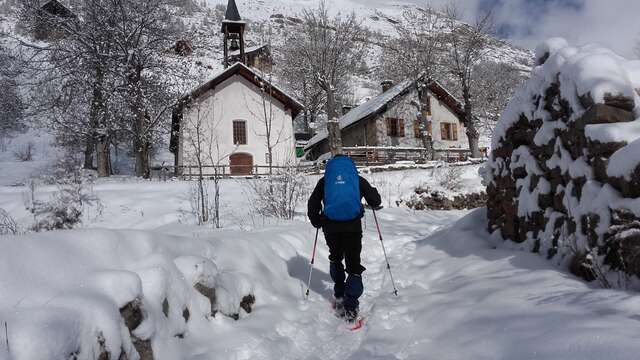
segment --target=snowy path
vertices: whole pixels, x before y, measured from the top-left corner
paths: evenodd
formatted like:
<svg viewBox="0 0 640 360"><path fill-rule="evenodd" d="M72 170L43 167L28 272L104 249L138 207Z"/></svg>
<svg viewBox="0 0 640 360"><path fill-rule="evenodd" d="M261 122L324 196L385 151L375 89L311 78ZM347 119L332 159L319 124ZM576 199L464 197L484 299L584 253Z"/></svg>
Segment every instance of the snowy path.
<svg viewBox="0 0 640 360"><path fill-rule="evenodd" d="M364 241L363 260L368 269L365 273L365 293L362 299L362 309L368 316L365 328L357 332L349 332L340 321L334 318L329 307L330 289L331 284L327 273L326 246L322 245L314 277L313 292L308 304L300 300L285 305L280 318L252 333L243 342L242 349L226 359L347 359L351 360L392 359L608 359L637 359L640 347L636 339L640 329L640 298L625 292L592 289L581 281L563 273L538 256L523 252L496 249L489 243L482 221L483 211L476 212L455 223L465 212L413 212L395 209L380 214L387 249L400 293L400 297L395 297L384 265L383 254L373 228L373 219L368 217ZM303 262L290 275L299 282L301 298L308 269ZM209 353L201 359L219 359ZM246 321L259 323L252 315Z"/></svg>

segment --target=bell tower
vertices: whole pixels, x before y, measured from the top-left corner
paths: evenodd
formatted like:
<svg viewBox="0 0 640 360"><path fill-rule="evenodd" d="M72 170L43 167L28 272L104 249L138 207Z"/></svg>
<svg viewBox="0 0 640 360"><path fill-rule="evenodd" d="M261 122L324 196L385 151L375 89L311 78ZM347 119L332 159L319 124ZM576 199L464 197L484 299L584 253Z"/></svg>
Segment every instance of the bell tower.
<svg viewBox="0 0 640 360"><path fill-rule="evenodd" d="M227 68L231 65L231 53L239 50L239 61L246 64L245 51L245 42L244 33L246 25L246 22L241 19L235 0L229 0L226 10L225 18L222 22L222 28L224 47L224 67Z"/></svg>

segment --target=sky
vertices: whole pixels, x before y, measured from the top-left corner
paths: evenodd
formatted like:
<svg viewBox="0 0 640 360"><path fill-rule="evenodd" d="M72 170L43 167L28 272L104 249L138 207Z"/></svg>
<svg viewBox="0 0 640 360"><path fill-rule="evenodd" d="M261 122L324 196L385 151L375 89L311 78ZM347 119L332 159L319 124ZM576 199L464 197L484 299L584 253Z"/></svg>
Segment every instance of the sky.
<svg viewBox="0 0 640 360"><path fill-rule="evenodd" d="M610 48L627 58L638 58L639 56L634 49L640 38L640 0L457 0L459 7L463 9L467 21L472 21L482 10L493 9L499 35L522 47L533 49L540 42L551 37L564 37L573 45L580 45L594 42ZM433 0L429 2L435 7L444 5L449 0ZM427 4L427 0L406 0L421 5ZM387 2L382 0L358 0L367 3L378 1Z"/></svg>

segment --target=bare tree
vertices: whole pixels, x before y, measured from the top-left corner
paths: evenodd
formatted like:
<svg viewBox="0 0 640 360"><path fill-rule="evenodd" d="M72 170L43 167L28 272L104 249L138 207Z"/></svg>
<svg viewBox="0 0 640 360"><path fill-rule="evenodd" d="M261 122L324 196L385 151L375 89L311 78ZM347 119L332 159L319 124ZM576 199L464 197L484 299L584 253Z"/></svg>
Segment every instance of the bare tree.
<svg viewBox="0 0 640 360"><path fill-rule="evenodd" d="M396 81L402 81L408 79L415 79L418 98L412 102L417 111L417 119L420 125L420 134L423 146L432 157L433 144L431 136L428 130L429 126L429 111L426 98L429 84L440 76L442 67L441 60L444 49L443 29L447 23L441 13L428 6L424 8L411 7L404 10L400 21L394 24L396 36L387 40L384 45L383 52L382 70L385 77Z"/></svg>
<svg viewBox="0 0 640 360"><path fill-rule="evenodd" d="M474 75L472 79L473 87L477 93L481 93L483 96L477 96L472 99L475 111L478 118L478 130L483 134L491 136L501 113L508 103L517 87L521 85L526 78L527 73L508 64L491 61L484 61L477 64L473 72Z"/></svg>
<svg viewBox="0 0 640 360"><path fill-rule="evenodd" d="M465 117L464 122L472 156L477 158L481 156L479 149L479 134L477 120L474 114L473 100L475 93L473 79L476 66L485 56L488 50L489 42L489 34L494 26L493 18L491 12L480 15L472 25L467 24L460 21L462 15L456 3L451 3L445 7L446 19L450 31L446 38L446 45L449 49L448 68L458 84L462 94Z"/></svg>
<svg viewBox="0 0 640 360"><path fill-rule="evenodd" d="M12 134L25 130L24 117L24 106L22 98L18 91L16 79L17 75L14 62L11 56L9 56L9 50L0 45L0 86L3 90L0 94L0 151L6 151L5 142Z"/></svg>
<svg viewBox="0 0 640 360"><path fill-rule="evenodd" d="M285 87L301 102L304 107L302 114L303 127L306 133L310 133L312 129L312 124L317 124L326 102L323 90L317 86L314 74L310 72L305 59L295 52L288 48L281 51L274 51L275 54L281 56L277 59L278 65L274 69L278 78L282 80ZM289 41L285 42L289 47Z"/></svg>
<svg viewBox="0 0 640 360"><path fill-rule="evenodd" d="M385 78L398 82L410 78L421 76L427 79L437 79L441 65L441 58L444 51L443 42L443 29L446 23L443 15L429 6L425 8L411 7L404 10L400 20L394 24L395 36L388 39L383 45L382 71Z"/></svg>
<svg viewBox="0 0 640 360"><path fill-rule="evenodd" d="M220 148L219 129L220 122L215 115L215 107L206 108L201 104L197 104L192 107L195 109L195 117L185 117L185 139L189 145L190 155L189 161L195 161L198 173L197 186L197 195L195 200L197 203L196 210L199 224L202 225L213 221L213 225L217 228L221 228L220 215L220 194L221 192L220 181L222 177L222 163L233 153L234 149L227 153L223 153ZM211 178L213 185L213 200L211 198L207 184L205 180L204 169L210 166L214 172Z"/></svg>
<svg viewBox="0 0 640 360"><path fill-rule="evenodd" d="M111 93L115 92L113 65L113 20L108 16L110 9L108 0L87 0L76 8L77 14L69 14L62 16L53 16L40 9L38 1L24 1L22 8L22 16L26 24L31 24L30 31L40 37L48 37L46 42L32 43L20 40L25 51L23 64L32 76L32 81L25 84L35 95L32 99L32 115L44 115L49 125L58 130L65 143L74 144L83 143L85 156L84 164L85 168L93 168L93 154L97 149L97 167L99 176L110 176L110 135L114 132L107 106Z"/></svg>
<svg viewBox="0 0 640 360"><path fill-rule="evenodd" d="M114 39L120 71L123 79L123 101L131 124L130 129L133 140L133 148L136 160L136 175L147 178L150 176L150 161L153 139L159 124L165 120L172 105L171 96L167 93L168 79L174 69L163 61L162 52L175 42L174 20L168 10L169 0L130 1L122 0L108 0L112 3L115 29Z"/></svg>
<svg viewBox="0 0 640 360"><path fill-rule="evenodd" d="M344 17L339 14L334 17L330 17L325 2L321 1L317 9L313 10L304 10L301 16L304 22L298 32L286 41L291 48L289 56L298 56L300 59L298 63L303 65L297 69L305 75L300 78L301 82L311 80L325 93L325 106L328 122L336 121L339 115L337 110L336 91L357 69L366 47L367 33L353 13Z"/></svg>

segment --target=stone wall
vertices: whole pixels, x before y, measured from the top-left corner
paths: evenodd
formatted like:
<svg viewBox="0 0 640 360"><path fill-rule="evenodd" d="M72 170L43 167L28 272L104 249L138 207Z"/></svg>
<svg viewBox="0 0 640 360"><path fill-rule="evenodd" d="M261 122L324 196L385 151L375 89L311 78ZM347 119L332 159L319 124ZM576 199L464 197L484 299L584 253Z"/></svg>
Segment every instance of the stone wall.
<svg viewBox="0 0 640 360"><path fill-rule="evenodd" d="M571 48L564 42L557 39L538 48L538 65L533 71L531 79L516 95L505 111L497 127L489 163L482 171L487 186L488 228L490 232L498 232L505 240L518 243L523 247L569 267L574 273L588 280L599 280L604 287L629 286L632 276L640 276L640 159L640 153L627 161L635 171L622 177L614 176L609 162L617 151L626 151L635 134L621 134L615 130L627 128L638 117L634 113L638 99L632 80L625 82L608 79L609 74L626 71L624 60L603 49ZM603 63L614 59L609 67L590 66L592 60Z"/></svg>

